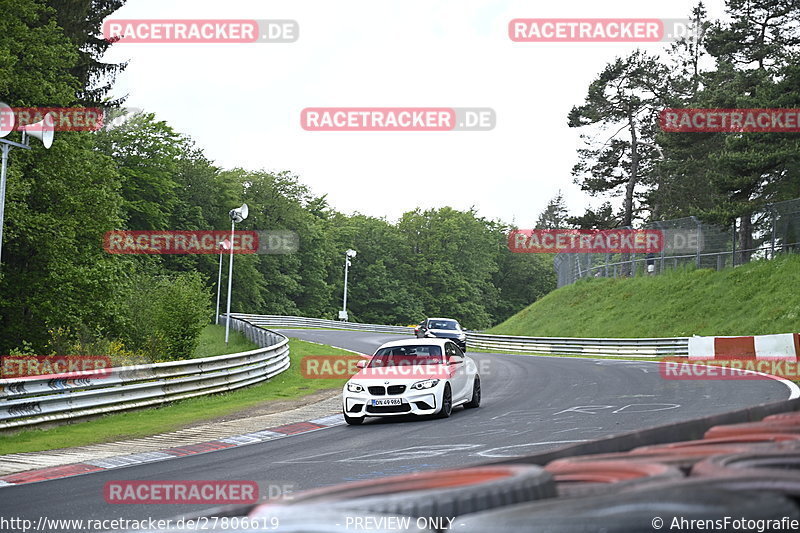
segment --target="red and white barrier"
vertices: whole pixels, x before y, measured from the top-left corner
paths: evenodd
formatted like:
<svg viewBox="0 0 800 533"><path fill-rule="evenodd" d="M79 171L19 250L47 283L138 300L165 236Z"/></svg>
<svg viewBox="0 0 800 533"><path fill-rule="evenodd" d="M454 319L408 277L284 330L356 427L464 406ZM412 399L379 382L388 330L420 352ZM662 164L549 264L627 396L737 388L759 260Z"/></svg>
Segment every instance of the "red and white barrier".
<svg viewBox="0 0 800 533"><path fill-rule="evenodd" d="M698 359L702 360L735 358L742 359L777 359L794 361L800 359L800 334L794 333L781 334L733 337L689 337L688 342L688 349L689 359Z"/></svg>

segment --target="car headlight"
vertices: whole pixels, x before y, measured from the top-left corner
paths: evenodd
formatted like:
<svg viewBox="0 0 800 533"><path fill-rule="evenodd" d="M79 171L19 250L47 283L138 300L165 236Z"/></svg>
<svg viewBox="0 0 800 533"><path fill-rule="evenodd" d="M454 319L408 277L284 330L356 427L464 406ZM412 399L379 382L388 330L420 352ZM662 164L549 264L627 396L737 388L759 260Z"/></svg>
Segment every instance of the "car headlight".
<svg viewBox="0 0 800 533"><path fill-rule="evenodd" d="M355 393L359 393L364 391L364 387L358 383L348 382L347 385L347 391Z"/></svg>
<svg viewBox="0 0 800 533"><path fill-rule="evenodd" d="M440 379L429 379L427 380L420 381L411 385L411 388L419 390L429 389L435 386L439 383Z"/></svg>
<svg viewBox="0 0 800 533"><path fill-rule="evenodd" d="M460 340L465 340L466 338L466 334L463 333L458 336L459 341Z"/></svg>
<svg viewBox="0 0 800 533"><path fill-rule="evenodd" d="M436 335L429 331L426 331L425 336L426 337L436 337L434 336Z"/></svg>

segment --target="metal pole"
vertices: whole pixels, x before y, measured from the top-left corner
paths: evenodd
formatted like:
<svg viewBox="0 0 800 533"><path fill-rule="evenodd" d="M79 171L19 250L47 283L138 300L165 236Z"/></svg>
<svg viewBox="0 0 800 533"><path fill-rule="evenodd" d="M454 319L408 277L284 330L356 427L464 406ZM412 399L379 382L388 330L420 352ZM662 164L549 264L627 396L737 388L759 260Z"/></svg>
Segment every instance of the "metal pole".
<svg viewBox="0 0 800 533"><path fill-rule="evenodd" d="M344 283L343 306L342 310L345 314L347 310L347 295L348 273L348 269L350 262L349 258L346 253L345 266Z"/></svg>
<svg viewBox="0 0 800 533"><path fill-rule="evenodd" d="M234 229L235 223L232 219L231 228L231 245L229 265L228 290L227 299L227 317L226 322L225 343L228 344L229 334L231 301L232 279L233 267L234 235Z"/></svg>
<svg viewBox="0 0 800 533"><path fill-rule="evenodd" d="M732 254L732 267L735 267L736 248L737 230L737 220L736 218L733 219L733 223Z"/></svg>
<svg viewBox="0 0 800 533"><path fill-rule="evenodd" d="M217 289L216 309L215 320L215 324L219 325L219 309L220 305L221 285L222 266L223 254L223 250L222 246L220 246L219 257L218 282ZM218 245L221 245L219 242Z"/></svg>
<svg viewBox="0 0 800 533"><path fill-rule="evenodd" d="M772 228L771 235L771 248L770 259L774 259L775 255L776 226L777 219L776 214L776 210L774 204L770 204L769 207L771 214L771 224Z"/></svg>
<svg viewBox="0 0 800 533"><path fill-rule="evenodd" d="M699 243L702 231L701 226L701 222L695 216L691 216L691 219L695 222L696 226L697 235L696 242L696 267L699 269L701 265L700 247L700 243Z"/></svg>
<svg viewBox="0 0 800 533"><path fill-rule="evenodd" d="M2 151L2 167L0 171L0 264L1 262L2 246L3 236L4 214L5 195L6 187L6 174L7 170L8 156L11 146L3 143L1 147Z"/></svg>
<svg viewBox="0 0 800 533"><path fill-rule="evenodd" d="M665 267L665 260L666 238L666 230L661 228L663 227L659 221L656 221L655 224L658 229L662 232L662 236L664 236L664 241L661 250L660 259L660 263L659 274L664 273Z"/></svg>

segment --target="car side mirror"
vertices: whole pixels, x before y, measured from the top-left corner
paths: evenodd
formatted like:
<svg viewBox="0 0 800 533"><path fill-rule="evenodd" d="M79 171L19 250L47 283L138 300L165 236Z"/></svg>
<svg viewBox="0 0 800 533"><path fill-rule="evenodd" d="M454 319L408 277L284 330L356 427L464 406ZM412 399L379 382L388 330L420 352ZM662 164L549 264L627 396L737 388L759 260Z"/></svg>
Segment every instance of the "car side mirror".
<svg viewBox="0 0 800 533"><path fill-rule="evenodd" d="M454 356L450 356L448 359L448 365L452 365L464 362L462 357L455 355Z"/></svg>
<svg viewBox="0 0 800 533"><path fill-rule="evenodd" d="M361 360L356 363L357 368L362 369L366 367L367 363L367 361L365 360Z"/></svg>

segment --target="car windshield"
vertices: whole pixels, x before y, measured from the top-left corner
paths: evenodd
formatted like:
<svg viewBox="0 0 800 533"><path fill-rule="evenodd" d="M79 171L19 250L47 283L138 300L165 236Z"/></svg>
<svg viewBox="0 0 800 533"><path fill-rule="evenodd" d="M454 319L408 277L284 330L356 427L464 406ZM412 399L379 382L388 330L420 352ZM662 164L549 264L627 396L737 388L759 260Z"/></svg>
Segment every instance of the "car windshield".
<svg viewBox="0 0 800 533"><path fill-rule="evenodd" d="M368 367L373 368L392 366L417 365L424 365L443 364L442 351L441 347L437 345L410 345L406 346L398 346L383 348L377 351L370 361Z"/></svg>
<svg viewBox="0 0 800 533"><path fill-rule="evenodd" d="M453 320L431 320L428 327L429 329L446 330L458 330L458 323Z"/></svg>

